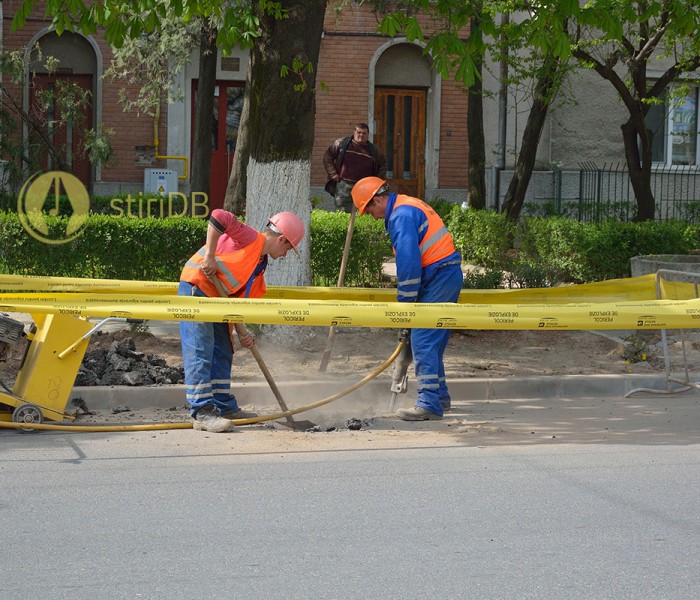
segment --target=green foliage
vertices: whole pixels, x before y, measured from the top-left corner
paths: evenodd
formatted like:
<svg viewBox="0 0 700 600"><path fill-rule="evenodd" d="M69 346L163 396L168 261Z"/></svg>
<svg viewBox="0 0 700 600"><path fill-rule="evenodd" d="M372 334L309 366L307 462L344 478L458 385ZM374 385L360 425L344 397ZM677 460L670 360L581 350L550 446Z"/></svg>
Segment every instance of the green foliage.
<svg viewBox="0 0 700 600"><path fill-rule="evenodd" d="M453 206L445 224L453 237L456 249L461 253L464 262L473 264L488 268L501 268L508 263L515 227L503 214L485 210L463 209L459 206Z"/></svg>
<svg viewBox="0 0 700 600"><path fill-rule="evenodd" d="M308 88L307 75L310 75L314 73L314 65L310 62L305 63L297 58L293 58L291 67L288 65L283 65L280 70L280 77L284 78L290 75L290 73L294 75L294 80L298 82L293 85L294 91L304 91Z"/></svg>
<svg viewBox="0 0 700 600"><path fill-rule="evenodd" d="M700 65L700 36L688 35L687 31L696 31L700 23L700 9L696 0L651 0L640 3L620 2L616 0L600 0L583 4L576 24L571 22L568 28L572 43L573 55L581 66L594 71L611 84L628 112L623 136L629 171L641 169L641 176L635 187L638 204L638 219L654 219L653 191L651 185L652 136L647 135L646 115L650 105L659 105L659 101L670 91L669 100L675 95L673 89L677 82L690 79ZM639 77L639 73L646 73L653 68L656 72L655 77Z"/></svg>
<svg viewBox="0 0 700 600"><path fill-rule="evenodd" d="M505 283L507 288L535 288L550 287L554 284L548 271L545 266L536 261L528 260L522 257L518 257L504 274Z"/></svg>
<svg viewBox="0 0 700 600"><path fill-rule="evenodd" d="M679 211L681 220L690 223L696 224L700 224L700 202L685 202L679 206Z"/></svg>
<svg viewBox="0 0 700 600"><path fill-rule="evenodd" d="M547 279L552 283L568 281L581 281L584 277L582 264L584 260L582 253L586 227L592 227L576 221L558 217L551 218L529 218L524 220L518 228L518 238L520 246L520 255L527 264L537 264L546 274Z"/></svg>
<svg viewBox="0 0 700 600"><path fill-rule="evenodd" d="M547 201L542 203L536 202L524 202L520 215L526 217L540 217L567 216L562 213L562 208L554 201Z"/></svg>
<svg viewBox="0 0 700 600"><path fill-rule="evenodd" d="M0 248L0 270L14 274L140 280L177 281L184 262L205 242L207 220L187 218L120 218L99 214L91 214L82 235L69 243L49 245L34 239L23 228L15 212L0 212L0 239L12 241ZM345 280L347 286L381 286L383 262L392 255L389 239L381 222L367 216L356 218ZM311 224L312 264L315 285L336 286L350 216L342 212L313 211ZM55 217L45 216L51 238L60 238L57 232L64 232L69 211ZM61 211L71 208L66 200L61 205Z"/></svg>
<svg viewBox="0 0 700 600"><path fill-rule="evenodd" d="M346 270L344 286L376 286L382 283L382 266L386 259L392 255L390 240L385 231L383 221L376 221L369 216L356 216ZM314 209L311 214L311 264L314 285L323 286L337 286L339 273L349 222L350 214L343 212L328 212Z"/></svg>
<svg viewBox="0 0 700 600"><path fill-rule="evenodd" d="M260 32L260 16L268 16L277 20L286 18L287 12L280 2L272 0L257 0L253 2L231 2L223 3L218 0L122 0L86 3L81 0L66 2L62 0L48 0L43 3L46 15L53 18L52 25L59 36L64 31L80 31L87 35L95 33L97 27L101 27L106 41L115 48L121 48L129 38L134 40L160 31L163 23L174 19L185 25L198 18L220 21L221 25L216 44L225 51L230 51L235 45L250 47ZM13 32L24 26L38 0L23 0L15 12L12 23Z"/></svg>
<svg viewBox="0 0 700 600"><path fill-rule="evenodd" d="M428 202L428 203L436 212L446 224L453 209L455 208L456 204L447 200L441 199L435 199Z"/></svg>
<svg viewBox="0 0 700 600"><path fill-rule="evenodd" d="M634 256L649 254L688 254L698 245L698 228L680 221L666 221L662 222L648 221L637 223L623 223L610 220L599 224L587 226L584 245L585 264L582 265L583 277L584 281L595 281L601 279L616 278L629 276L629 259Z"/></svg>
<svg viewBox="0 0 700 600"><path fill-rule="evenodd" d="M43 54L38 44L31 48L23 48L10 52L0 52L0 74L5 81L12 82L16 86L0 86L0 154L5 161L3 165L4 185L15 193L27 179L28 175L39 170L48 157L55 170L67 170L65 142L58 143L64 136L54 134L69 127L78 134L79 139L73 151L77 155L86 156L93 165L105 164L112 156L111 137L114 133L99 124L96 129L86 129L85 110L90 105L92 93L75 83L58 78L54 85L46 87L36 84L38 68L50 75L56 74L61 66L58 58ZM34 103L26 110L21 91L26 77L30 87L35 89ZM23 129L26 125L28 135L24 135Z"/></svg>
<svg viewBox="0 0 700 600"><path fill-rule="evenodd" d="M680 221L627 223L610 220L595 225L559 218L528 218L516 228L500 214L453 207L448 226L465 261L486 268L466 274L464 288L485 289L501 287L543 287L565 283L583 283L629 276L629 260L634 256L650 254L689 254L700 245L700 227ZM0 272L30 275L158 281L177 281L184 262L205 242L207 220L191 218L116 218L110 215L90 214L84 230L79 237L66 244L46 244L35 239L24 230L15 212L0 211ZM393 254L383 222L365 216L356 218L344 285L370 287L387 286L381 265ZM314 285L336 287L349 221L348 213L313 210L311 217L311 262ZM69 212L54 217L46 215L50 238L59 239L65 230Z"/></svg>
<svg viewBox="0 0 700 600"><path fill-rule="evenodd" d="M140 319L134 319L128 321L131 335L134 336L141 335L149 332L149 321Z"/></svg>
<svg viewBox="0 0 700 600"><path fill-rule="evenodd" d="M502 287L504 277L504 273L499 270L487 269L482 272L476 271L472 271L465 273L462 287L465 289L494 289Z"/></svg>
<svg viewBox="0 0 700 600"><path fill-rule="evenodd" d="M139 88L137 93L127 92L125 88L119 89L119 99L124 111L153 116L158 115L164 98L169 104L183 99L184 91L176 83L178 76L190 61L193 51L199 48L201 35L210 25L215 26L217 21L214 15L208 19L196 18L185 22L174 13L169 13L166 17L160 20L156 31L148 35L126 38L119 47L114 49L114 55L110 65L104 74L105 79L119 81Z"/></svg>
<svg viewBox="0 0 700 600"><path fill-rule="evenodd" d="M161 281L177 281L184 262L203 244L206 236L207 221L198 218L162 219L116 218L104 215L90 215L87 219L85 229L79 237L69 243L49 245L33 238L24 229L15 213L0 212L0 238L12 242L4 243L0 251L0 266L6 271L14 274ZM46 217L50 237L61 237L53 232L65 231L67 216Z"/></svg>
<svg viewBox="0 0 700 600"><path fill-rule="evenodd" d="M601 223L586 224L562 218L529 218L519 227L520 257L531 264L536 263L544 272L551 283L571 282L578 283L625 277L629 276L629 259L635 256L647 254L687 254L698 245L698 227L679 221L651 221L638 223L607 220Z"/></svg>
<svg viewBox="0 0 700 600"><path fill-rule="evenodd" d="M86 131L83 143L83 148L88 159L92 165L103 165L108 166L116 164L112 143L115 133L113 129L105 127L103 123L99 123L97 129L91 128Z"/></svg>
<svg viewBox="0 0 700 600"><path fill-rule="evenodd" d="M636 336L629 336L624 342L621 357L624 360L629 363L636 363L645 361L648 354L648 348L645 340Z"/></svg>

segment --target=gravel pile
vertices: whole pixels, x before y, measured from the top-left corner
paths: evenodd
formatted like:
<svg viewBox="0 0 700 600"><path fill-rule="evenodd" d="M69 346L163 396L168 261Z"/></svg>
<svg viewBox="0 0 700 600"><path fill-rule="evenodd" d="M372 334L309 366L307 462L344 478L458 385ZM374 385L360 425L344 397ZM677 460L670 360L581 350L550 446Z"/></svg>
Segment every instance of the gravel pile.
<svg viewBox="0 0 700 600"><path fill-rule="evenodd" d="M120 385L135 386L178 384L184 383L184 372L182 368L169 366L162 356L155 354L147 354L136 351L134 339L129 337L118 341L114 341L109 349L100 348L87 351L75 381L76 386Z"/></svg>

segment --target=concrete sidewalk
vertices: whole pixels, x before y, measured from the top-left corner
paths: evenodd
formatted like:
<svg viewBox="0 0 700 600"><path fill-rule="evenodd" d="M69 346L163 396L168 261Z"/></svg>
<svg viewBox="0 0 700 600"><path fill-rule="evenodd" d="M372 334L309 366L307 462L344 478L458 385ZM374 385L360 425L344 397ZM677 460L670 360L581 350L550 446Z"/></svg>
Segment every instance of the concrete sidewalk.
<svg viewBox="0 0 700 600"><path fill-rule="evenodd" d="M390 408L389 380L374 381L344 397L324 406L300 413L294 418L318 424L315 434L291 431L281 421L271 421L235 428L246 435L234 438L236 451L273 452L305 452L353 448L372 449L466 446L484 447L504 445L621 443L638 444L700 444L700 398L694 389L675 394L662 394L667 388L665 377L632 375L614 376L541 377L500 379L461 379L449 381L453 399L451 410L439 421L405 422L395 417ZM181 385L143 388L110 387L76 388L72 396L82 398L94 414L78 417L78 425L172 423L190 422ZM289 408L304 406L335 394L358 380L334 380L278 383ZM269 415L281 412L265 382L234 385L234 391L241 407ZM169 432L186 447L200 443L229 444L227 435L186 436L180 432ZM409 384L408 394L399 395L394 408L411 406L416 390ZM348 430L350 419L362 422L361 431ZM638 392L626 398L625 394L638 388L654 388L659 392ZM120 412L113 415L113 409L121 404Z"/></svg>

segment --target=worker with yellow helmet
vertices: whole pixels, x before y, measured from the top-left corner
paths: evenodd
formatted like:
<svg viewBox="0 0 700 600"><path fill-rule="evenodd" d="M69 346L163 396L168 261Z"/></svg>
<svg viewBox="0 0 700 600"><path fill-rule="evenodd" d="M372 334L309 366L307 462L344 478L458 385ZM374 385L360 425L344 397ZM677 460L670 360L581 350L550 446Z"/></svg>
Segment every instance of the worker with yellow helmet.
<svg viewBox="0 0 700 600"><path fill-rule="evenodd" d="M457 302L463 282L460 254L455 250L452 238L438 214L426 203L419 199L390 192L385 180L377 177L367 177L358 181L352 189L353 202L361 215L368 214L375 219L384 219L396 258L397 280L397 301L402 302ZM413 356L418 396L415 407L397 410L396 415L403 420L414 421L441 419L444 411L451 408L451 400L445 378L443 357L450 335L450 329L412 329L410 341Z"/></svg>

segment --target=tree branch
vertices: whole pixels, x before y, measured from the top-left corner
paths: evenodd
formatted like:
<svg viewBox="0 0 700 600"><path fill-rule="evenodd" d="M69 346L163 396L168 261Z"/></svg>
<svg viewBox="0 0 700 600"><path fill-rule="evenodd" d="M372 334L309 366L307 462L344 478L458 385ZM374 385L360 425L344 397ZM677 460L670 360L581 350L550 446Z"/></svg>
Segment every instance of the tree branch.
<svg viewBox="0 0 700 600"><path fill-rule="evenodd" d="M54 144L46 132L41 129L37 123L21 108L18 101L4 90L4 88L0 87L0 97L4 98L1 103L7 106L20 117L20 118L39 138L52 158L61 169L66 169L65 161L60 155Z"/></svg>
<svg viewBox="0 0 700 600"><path fill-rule="evenodd" d="M700 56L697 56L688 63L683 63L682 69L680 63L676 63L662 74L655 82L649 91L647 97L658 97L669 84L676 79L679 73L684 72L691 72L700 68Z"/></svg>
<svg viewBox="0 0 700 600"><path fill-rule="evenodd" d="M629 90L623 81L612 68L609 68L591 55L585 51L578 48L573 51L573 56L579 61L592 64L595 71L605 79L611 82L630 113L637 108L635 101Z"/></svg>

